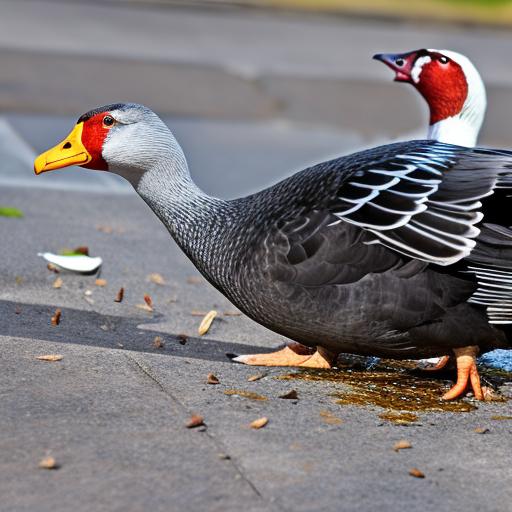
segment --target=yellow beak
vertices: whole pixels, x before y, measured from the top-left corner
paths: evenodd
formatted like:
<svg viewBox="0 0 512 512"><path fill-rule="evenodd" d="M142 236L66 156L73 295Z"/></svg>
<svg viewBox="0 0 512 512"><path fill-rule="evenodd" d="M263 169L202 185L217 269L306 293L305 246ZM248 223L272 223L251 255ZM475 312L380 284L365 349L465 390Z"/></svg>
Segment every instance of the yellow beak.
<svg viewBox="0 0 512 512"><path fill-rule="evenodd" d="M41 173L74 165L84 165L92 160L91 156L84 146L81 139L83 127L83 123L79 122L73 129L66 139L54 147L43 153L36 158L34 162L34 171L37 175Z"/></svg>

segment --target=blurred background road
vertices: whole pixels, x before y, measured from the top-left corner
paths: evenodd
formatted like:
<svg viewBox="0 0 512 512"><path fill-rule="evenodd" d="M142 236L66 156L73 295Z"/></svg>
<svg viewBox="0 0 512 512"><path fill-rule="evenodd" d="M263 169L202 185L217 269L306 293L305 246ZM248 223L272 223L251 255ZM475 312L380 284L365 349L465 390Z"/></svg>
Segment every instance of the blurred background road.
<svg viewBox="0 0 512 512"><path fill-rule="evenodd" d="M379 420L379 407L339 407L331 397L343 384L281 381L278 368L256 383L245 379L259 371L231 364L224 354L277 345L284 340L241 316L221 315L205 338L197 339L198 310L233 311L228 302L202 280L159 222L126 183L109 174L76 169L33 176L33 156L64 138L80 114L98 105L122 101L141 102L160 114L183 146L195 181L209 193L229 198L256 191L314 162L392 140L424 137L428 109L410 86L392 83L392 72L370 58L374 53L426 47L459 51L469 56L480 70L488 89L489 106L481 143L512 148L512 67L511 2L504 0L361 1L329 0L214 0L192 1L144 0L0 0L0 206L15 206L25 213L24 219L0 218L0 406L0 507L1 511L174 511L355 511L412 512L485 510L505 512L511 501L510 403L489 403L470 413L426 412L406 427ZM86 245L104 260L102 275L108 286L96 287L92 276L61 274L62 288L52 287L56 276L48 271L36 252ZM268 395L267 401L254 401L223 394L230 386ZM194 411L206 415L207 431L189 431L182 426ZM63 468L55 473L37 469L37 461L46 454L54 455ZM156 313L149 316L136 307L148 291L156 303ZM258 432L246 428L250 421L264 415L271 417L268 427ZM64 354L60 363L42 363L34 358L47 352ZM414 448L398 454L391 449L394 442L407 437ZM63 309L63 323L56 329L48 324L56 306ZM166 286L151 284L146 277L155 271L165 276ZM299 391L299 400L281 400L276 397L293 387ZM407 472L416 465L426 472L427 479L413 479ZM221 377L219 387L204 384L209 371ZM127 288L121 305L112 300L120 286ZM156 333L165 340L164 350L153 347ZM190 342L182 346L175 335L190 334ZM490 430L485 436L475 433L474 428ZM511 395L510 384L501 393Z"/></svg>

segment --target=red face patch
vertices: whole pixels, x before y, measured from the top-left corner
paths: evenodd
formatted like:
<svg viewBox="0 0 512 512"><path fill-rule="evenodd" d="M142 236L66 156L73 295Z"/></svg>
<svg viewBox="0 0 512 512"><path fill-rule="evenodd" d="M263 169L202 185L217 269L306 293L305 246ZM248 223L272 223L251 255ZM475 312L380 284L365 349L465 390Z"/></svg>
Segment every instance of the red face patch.
<svg viewBox="0 0 512 512"><path fill-rule="evenodd" d="M464 73L460 65L452 60L436 53L431 55L432 61L424 64L419 75L419 81L413 84L425 99L429 105L430 109L430 125L434 124L442 120L459 114L460 113L467 98L468 92L468 84Z"/></svg>
<svg viewBox="0 0 512 512"><path fill-rule="evenodd" d="M97 114L83 122L82 143L93 159L82 167L97 170L108 170L107 162L103 158L102 153L103 145L110 127L104 125L103 121L105 117L111 115L107 112L104 112Z"/></svg>

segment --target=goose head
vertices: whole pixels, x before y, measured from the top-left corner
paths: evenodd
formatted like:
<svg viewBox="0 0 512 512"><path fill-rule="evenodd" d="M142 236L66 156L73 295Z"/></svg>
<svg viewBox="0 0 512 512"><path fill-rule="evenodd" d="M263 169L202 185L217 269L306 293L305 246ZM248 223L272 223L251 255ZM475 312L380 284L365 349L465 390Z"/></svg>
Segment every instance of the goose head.
<svg viewBox="0 0 512 512"><path fill-rule="evenodd" d="M449 50L421 49L405 53L395 54L377 54L373 58L384 63L395 72L395 81L411 83L427 102L430 112L430 124L429 137L445 142L470 146L474 146L485 115L486 105L486 96L485 87L478 71L469 59L463 55Z"/></svg>
<svg viewBox="0 0 512 512"><path fill-rule="evenodd" d="M177 160L185 166L184 157L180 147L162 120L151 110L141 105L130 103L119 103L96 108L81 116L68 136L61 142L36 158L33 171L38 174L75 165L90 169L113 172L124 177L136 188L144 174L157 166L163 161L172 162Z"/></svg>

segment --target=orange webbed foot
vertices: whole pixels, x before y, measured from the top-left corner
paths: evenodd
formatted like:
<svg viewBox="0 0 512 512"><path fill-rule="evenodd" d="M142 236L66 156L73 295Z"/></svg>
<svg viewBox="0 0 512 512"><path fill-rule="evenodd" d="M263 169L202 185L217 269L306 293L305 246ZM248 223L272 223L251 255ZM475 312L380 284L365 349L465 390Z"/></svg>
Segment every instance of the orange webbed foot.
<svg viewBox="0 0 512 512"><path fill-rule="evenodd" d="M471 384L475 398L479 400L484 400L484 394L481 385L476 363L476 356L478 353L478 347L474 346L463 347L465 348L454 349L456 359L457 371L457 382L448 392L444 394L442 398L445 400L451 400L460 397L464 392L469 384Z"/></svg>
<svg viewBox="0 0 512 512"><path fill-rule="evenodd" d="M299 344L294 344L277 351L269 353L242 355L233 358L233 361L249 365L268 366L288 366L327 369L332 367L337 355L332 353L322 347L318 347L314 354L309 348Z"/></svg>

